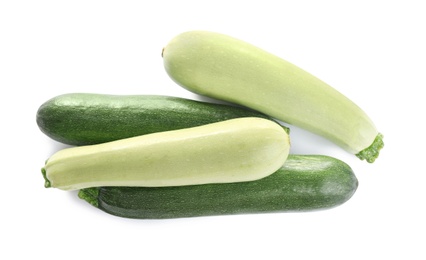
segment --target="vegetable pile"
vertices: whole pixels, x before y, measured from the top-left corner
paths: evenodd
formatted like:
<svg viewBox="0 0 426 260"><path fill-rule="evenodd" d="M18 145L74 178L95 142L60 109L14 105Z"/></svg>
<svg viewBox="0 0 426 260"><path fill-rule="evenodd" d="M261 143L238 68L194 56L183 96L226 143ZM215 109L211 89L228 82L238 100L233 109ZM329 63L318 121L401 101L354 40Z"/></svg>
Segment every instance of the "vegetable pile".
<svg viewBox="0 0 426 260"><path fill-rule="evenodd" d="M203 31L191 31L179 35L163 48L162 55L165 69L172 80L188 90L198 94L235 104L225 105L168 96L139 95L125 96L88 93L69 93L55 97L42 104L37 112L37 123L41 131L54 140L75 146L58 151L48 159L42 169L45 186L66 190L79 190L79 197L103 211L113 215L129 218L173 218L270 212L306 211L331 208L343 204L352 197L358 186L358 180L349 165L335 158L322 155L294 155L290 153L290 130L280 122L301 127L327 138L343 149L370 163L374 162L383 146L383 137L366 113L349 99L330 86L307 72L284 60L247 43L222 34Z"/></svg>

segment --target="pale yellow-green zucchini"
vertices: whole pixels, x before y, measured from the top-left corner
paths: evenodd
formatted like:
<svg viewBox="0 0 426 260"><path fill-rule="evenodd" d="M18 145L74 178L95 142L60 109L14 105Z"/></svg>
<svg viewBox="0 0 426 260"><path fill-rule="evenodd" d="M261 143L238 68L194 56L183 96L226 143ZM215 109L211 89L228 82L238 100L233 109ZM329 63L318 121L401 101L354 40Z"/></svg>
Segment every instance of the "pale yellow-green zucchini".
<svg viewBox="0 0 426 260"><path fill-rule="evenodd" d="M259 111L288 123L308 130L329 139L349 152L355 154L361 159L365 159L369 162L374 162L383 146L382 136L378 131L372 121L362 109L338 91L316 77L294 65L276 56L250 44L223 34L203 31L191 31L179 35L170 41L163 50L163 58L166 71L173 80L183 87L195 93L239 104Z"/></svg>
<svg viewBox="0 0 426 260"><path fill-rule="evenodd" d="M267 119L247 117L219 122L195 127L144 135L100 144L68 148L59 151L50 157L42 169L46 187L54 187L65 190L72 190L91 187L104 186L141 186L148 187L173 186L250 181L260 179L273 173L283 165L289 153L290 142L287 132L278 124Z"/></svg>

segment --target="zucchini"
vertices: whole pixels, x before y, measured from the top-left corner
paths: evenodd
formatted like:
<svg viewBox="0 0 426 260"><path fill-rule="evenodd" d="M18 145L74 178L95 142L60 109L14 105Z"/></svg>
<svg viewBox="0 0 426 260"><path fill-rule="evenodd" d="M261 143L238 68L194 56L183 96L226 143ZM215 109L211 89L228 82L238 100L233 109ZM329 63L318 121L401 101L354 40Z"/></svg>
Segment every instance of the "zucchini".
<svg viewBox="0 0 426 260"><path fill-rule="evenodd" d="M235 182L256 180L270 175L283 165L289 153L289 136L281 126L267 119L248 117L228 120L195 127L138 136L100 144L67 148L57 152L50 157L42 169L46 187L54 187L64 190L73 190L96 186L169 186L190 185L210 183Z"/></svg>
<svg viewBox="0 0 426 260"><path fill-rule="evenodd" d="M383 136L378 131L372 121L361 108L345 96L324 82L305 71L286 61L263 50L240 40L221 34L204 31L190 31L179 35L170 41L163 50L162 54L165 69L170 77L181 86L193 92L206 96L242 105L261 112L285 122L305 129L327 138L349 152L371 163L378 157L380 150L383 146Z"/></svg>
<svg viewBox="0 0 426 260"><path fill-rule="evenodd" d="M52 98L41 105L37 112L36 121L41 131L54 140L71 145L86 145L102 143L151 133L174 130L203 125L241 117L256 117L272 119L262 113L244 108L229 105L209 103L176 97L153 95L112 95L85 93L69 93Z"/></svg>
<svg viewBox="0 0 426 260"><path fill-rule="evenodd" d="M319 155L289 155L287 160L283 166L270 176L255 181L235 183L195 185L190 186L149 188L145 187L99 187L79 190L78 196L106 213L127 218L154 219L192 217L215 215L302 211L307 211L330 208L340 205L350 199L357 189L358 181L352 170L346 163L331 157Z"/></svg>

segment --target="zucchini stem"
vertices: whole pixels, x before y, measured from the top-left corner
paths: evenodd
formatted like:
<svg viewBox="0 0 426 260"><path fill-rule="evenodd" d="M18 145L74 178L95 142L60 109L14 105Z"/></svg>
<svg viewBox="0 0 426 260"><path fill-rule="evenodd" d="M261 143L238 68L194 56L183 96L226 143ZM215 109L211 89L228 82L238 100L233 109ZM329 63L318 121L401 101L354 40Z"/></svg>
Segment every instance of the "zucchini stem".
<svg viewBox="0 0 426 260"><path fill-rule="evenodd" d="M79 190L78 195L79 198L84 200L96 207L98 207L98 199L100 187L93 187L91 188L87 188Z"/></svg>
<svg viewBox="0 0 426 260"><path fill-rule="evenodd" d="M44 179L45 181L45 185L44 183L45 188L49 188L51 187L51 183L48 179L46 175L46 171L44 167L41 169L41 171Z"/></svg>
<svg viewBox="0 0 426 260"><path fill-rule="evenodd" d="M376 160L378 156L381 149L384 147L383 136L381 133L379 133L371 145L365 149L361 151L357 154L356 155L359 159L364 160L364 158L367 162L372 163Z"/></svg>
<svg viewBox="0 0 426 260"><path fill-rule="evenodd" d="M288 135L290 135L290 128L283 125L281 125L281 126Z"/></svg>

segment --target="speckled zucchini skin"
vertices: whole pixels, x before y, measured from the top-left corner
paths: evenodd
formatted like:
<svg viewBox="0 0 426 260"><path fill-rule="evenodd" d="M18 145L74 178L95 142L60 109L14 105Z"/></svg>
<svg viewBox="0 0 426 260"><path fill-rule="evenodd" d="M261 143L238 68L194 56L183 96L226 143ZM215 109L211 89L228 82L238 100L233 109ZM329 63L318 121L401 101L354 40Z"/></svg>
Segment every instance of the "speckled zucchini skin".
<svg viewBox="0 0 426 260"><path fill-rule="evenodd" d="M81 145L98 144L130 137L164 131L175 130L243 117L257 117L273 119L259 112L235 106L198 101L177 97L154 95L112 95L85 93L71 93L55 97L42 104L37 112L36 121L41 131L54 140L71 145Z"/></svg>
<svg viewBox="0 0 426 260"><path fill-rule="evenodd" d="M342 204L351 198L358 186L358 181L351 168L345 163L332 157L316 155L289 155L284 166L270 176L255 181L221 184L213 184L171 187L148 188L132 187L106 187L83 189L79 191L79 196L101 210L110 214L126 218L151 219L179 218L204 216L238 214L305 211L331 208Z"/></svg>

